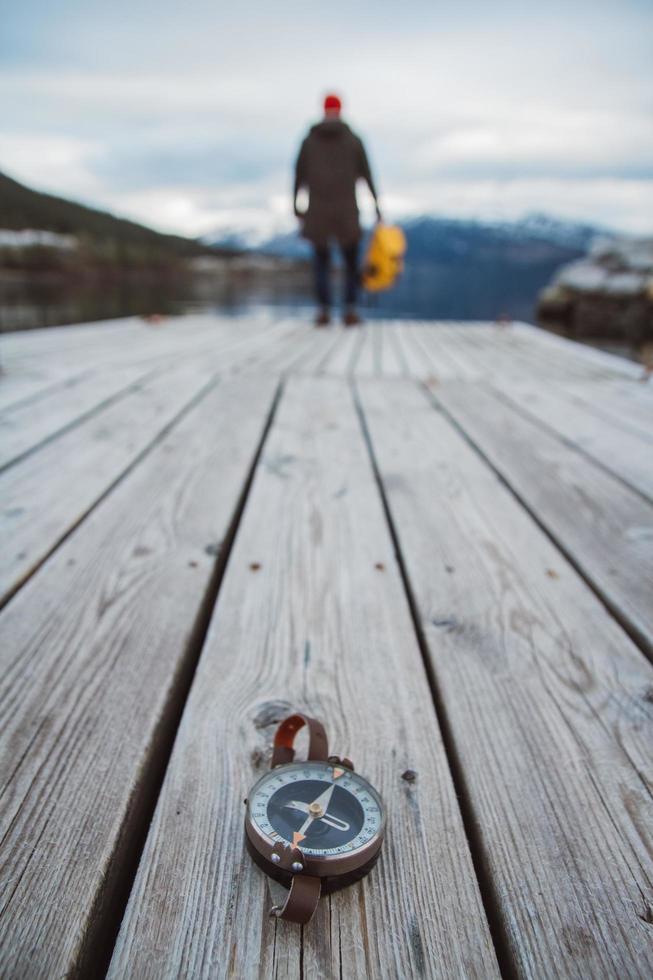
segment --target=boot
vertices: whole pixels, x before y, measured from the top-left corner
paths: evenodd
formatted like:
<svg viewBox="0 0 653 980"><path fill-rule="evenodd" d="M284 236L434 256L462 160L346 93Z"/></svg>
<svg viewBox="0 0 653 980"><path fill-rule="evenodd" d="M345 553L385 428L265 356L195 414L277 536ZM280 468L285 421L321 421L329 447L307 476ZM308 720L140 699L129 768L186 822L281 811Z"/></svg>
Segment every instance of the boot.
<svg viewBox="0 0 653 980"><path fill-rule="evenodd" d="M359 325L363 322L362 319L354 308L348 308L345 313L343 319L344 325L348 327Z"/></svg>
<svg viewBox="0 0 653 980"><path fill-rule="evenodd" d="M330 313L327 307L323 307L316 315L314 323L316 327L322 327L327 326L330 322Z"/></svg>

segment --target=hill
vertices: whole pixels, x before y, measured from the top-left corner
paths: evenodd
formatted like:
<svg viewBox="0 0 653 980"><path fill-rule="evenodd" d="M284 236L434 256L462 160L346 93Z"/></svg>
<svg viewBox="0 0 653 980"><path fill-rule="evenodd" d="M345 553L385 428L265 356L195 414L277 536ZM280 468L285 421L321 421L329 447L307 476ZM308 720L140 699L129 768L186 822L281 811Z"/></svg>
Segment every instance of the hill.
<svg viewBox="0 0 653 980"><path fill-rule="evenodd" d="M405 232L411 262L418 264L424 261L458 262L462 259L495 258L499 255L520 255L525 263L534 258L566 259L570 253L583 254L598 234L604 234L603 230L595 226L556 219L536 212L516 221L495 222L427 216L422 216L397 222ZM310 247L295 231L278 234L263 240L252 230L240 232L235 231L205 236L203 240L212 245L252 250L287 257L305 257L310 255Z"/></svg>
<svg viewBox="0 0 653 980"><path fill-rule="evenodd" d="M489 319L504 313L515 318L530 320L534 318L538 293L546 286L560 267L584 255L600 230L594 226L558 220L542 214L532 214L513 222L493 222L425 216L400 222L407 239L406 271L395 288L370 300L369 314L448 319ZM310 246L295 232L280 234L261 242L253 230L248 233L208 236L206 241L216 244L253 248L266 254L300 259L310 257Z"/></svg>
<svg viewBox="0 0 653 980"><path fill-rule="evenodd" d="M0 172L0 230L36 229L74 237L76 245L74 250L58 249L39 244L20 249L4 248L0 256L1 264L33 268L61 268L84 265L130 269L175 264L181 260L207 254L233 254L233 250L216 249L192 239L160 233L143 225L55 196L35 191Z"/></svg>

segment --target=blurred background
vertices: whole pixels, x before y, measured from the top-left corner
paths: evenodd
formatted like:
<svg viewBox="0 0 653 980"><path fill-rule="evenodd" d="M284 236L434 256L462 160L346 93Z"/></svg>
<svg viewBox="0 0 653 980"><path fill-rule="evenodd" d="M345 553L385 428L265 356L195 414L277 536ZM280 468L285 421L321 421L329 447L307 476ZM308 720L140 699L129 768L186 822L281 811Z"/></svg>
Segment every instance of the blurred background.
<svg viewBox="0 0 653 980"><path fill-rule="evenodd" d="M541 3L470 0L454 5L428 1L309 4L292 0L234 4L193 0L182 6L169 0L82 0L27 0L22 5L3 3L0 43L0 329L5 331L127 315L212 310L238 313L269 304L302 317L311 306L309 254L292 213L292 172L300 140L320 114L324 92L335 91L343 97L343 116L365 140L386 219L404 227L409 247L405 274L395 290L367 301L366 315L433 319L525 319L635 357L653 334L653 4L648 0L583 0ZM372 226L372 202L361 190L362 221Z"/></svg>

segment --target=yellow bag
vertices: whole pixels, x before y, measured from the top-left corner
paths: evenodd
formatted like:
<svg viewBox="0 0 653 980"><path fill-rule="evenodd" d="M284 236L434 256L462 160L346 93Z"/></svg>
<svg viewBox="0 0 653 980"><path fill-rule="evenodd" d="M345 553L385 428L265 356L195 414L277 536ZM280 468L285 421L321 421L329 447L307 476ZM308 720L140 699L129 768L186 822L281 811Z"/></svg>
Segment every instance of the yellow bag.
<svg viewBox="0 0 653 980"><path fill-rule="evenodd" d="M365 289L372 292L389 289L403 270L403 260L406 250L406 241L403 231L397 226L386 225L378 223L373 232L365 259L362 272L362 284Z"/></svg>

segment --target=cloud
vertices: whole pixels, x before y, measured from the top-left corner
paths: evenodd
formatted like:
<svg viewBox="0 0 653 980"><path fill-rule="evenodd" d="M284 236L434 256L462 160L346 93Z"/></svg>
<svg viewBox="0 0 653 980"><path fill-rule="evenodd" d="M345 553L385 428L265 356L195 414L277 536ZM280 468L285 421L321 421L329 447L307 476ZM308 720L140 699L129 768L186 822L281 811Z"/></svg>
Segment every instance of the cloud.
<svg viewBox="0 0 653 980"><path fill-rule="evenodd" d="M3 26L1 167L39 187L106 206L159 227L200 234L214 221L290 220L288 192L291 168L301 135L316 114L320 95L332 87L344 94L348 116L366 140L381 190L391 213L442 211L482 215L538 209L636 230L653 230L649 188L653 172L653 77L647 40L653 27L653 8L633 0L580 0L570 5L557 0L538 6L502 0L491 5L471 0L457 8L416 0L400 9L385 0L353 4L334 0L327 10L295 0L235 5L195 0L181 8L172 0L118 0L110 6L72 0L40 1L38 17L31 5L14 6Z"/></svg>
<svg viewBox="0 0 653 980"><path fill-rule="evenodd" d="M398 187L396 193L390 193L388 202L396 213L404 215L418 215L424 212L424 202L428 202L426 209L429 213L472 218L480 216L489 219L516 219L531 211L545 212L557 217L597 224L635 234L649 235L652 229L653 201L653 179L637 180L613 178L523 178L507 180L437 181L415 185L410 194Z"/></svg>
<svg viewBox="0 0 653 980"><path fill-rule="evenodd" d="M103 149L96 141L70 136L42 133L22 133L0 132L0 167L18 179L42 189L69 195L78 199L93 199L102 194L102 184L93 177L93 161Z"/></svg>

